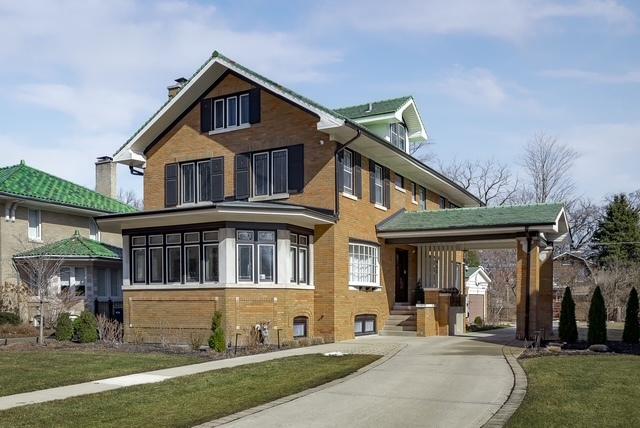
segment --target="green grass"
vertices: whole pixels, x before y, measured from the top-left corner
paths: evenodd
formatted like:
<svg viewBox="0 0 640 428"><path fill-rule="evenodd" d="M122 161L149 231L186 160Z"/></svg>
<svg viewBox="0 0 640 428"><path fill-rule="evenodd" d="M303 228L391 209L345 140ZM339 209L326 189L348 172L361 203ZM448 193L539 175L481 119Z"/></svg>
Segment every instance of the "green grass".
<svg viewBox="0 0 640 428"><path fill-rule="evenodd" d="M79 383L123 375L201 362L204 360L193 356L134 353L111 351L67 351L42 349L35 351L0 351L0 396Z"/></svg>
<svg viewBox="0 0 640 428"><path fill-rule="evenodd" d="M640 356L604 356L564 356L535 358L523 360L522 364L528 376L528 387L525 399L508 424L509 427L581 427L590 426L623 427L640 426Z"/></svg>
<svg viewBox="0 0 640 428"><path fill-rule="evenodd" d="M341 357L328 357L317 354L291 357L266 362L218 370L169 380L160 383L136 386L102 393L16 408L0 412L0 427L64 426L69 427L100 427L147 426L157 428L162 427L191 426L231 414L343 377L376 360L380 356L364 355L349 355ZM282 421L291 424L295 421Z"/></svg>

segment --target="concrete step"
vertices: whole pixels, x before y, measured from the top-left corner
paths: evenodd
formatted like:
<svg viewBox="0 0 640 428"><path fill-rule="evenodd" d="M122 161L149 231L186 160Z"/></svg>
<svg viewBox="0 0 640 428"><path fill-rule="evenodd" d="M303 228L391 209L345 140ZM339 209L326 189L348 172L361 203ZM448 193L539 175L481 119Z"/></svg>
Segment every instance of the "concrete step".
<svg viewBox="0 0 640 428"><path fill-rule="evenodd" d="M407 324L411 324L415 325L416 323L416 318L400 318L398 319L394 318L390 318L386 320L386 325L396 325Z"/></svg>
<svg viewBox="0 0 640 428"><path fill-rule="evenodd" d="M394 332L401 331L416 331L417 328L415 324L413 325L390 325L386 324L382 331Z"/></svg>
<svg viewBox="0 0 640 428"><path fill-rule="evenodd" d="M414 331L387 331L383 330L379 332L379 335L384 336L399 336L412 337L416 337L417 333Z"/></svg>
<svg viewBox="0 0 640 428"><path fill-rule="evenodd" d="M414 309L393 309L391 310L390 311L390 315L414 315L416 314L416 310Z"/></svg>

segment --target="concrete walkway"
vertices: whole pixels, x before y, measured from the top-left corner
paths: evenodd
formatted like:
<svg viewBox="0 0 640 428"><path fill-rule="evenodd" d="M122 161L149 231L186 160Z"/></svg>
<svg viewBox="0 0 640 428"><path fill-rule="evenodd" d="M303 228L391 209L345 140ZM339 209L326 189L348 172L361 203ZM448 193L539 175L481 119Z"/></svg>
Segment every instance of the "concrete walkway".
<svg viewBox="0 0 640 428"><path fill-rule="evenodd" d="M21 406L107 391L124 387L159 382L176 377L196 374L213 370L261 362L296 355L332 352L338 351L348 353L384 355L395 352L404 345L397 343L363 343L355 341L337 343L286 350L201 363L105 379L83 383L24 393L0 397L0 410Z"/></svg>
<svg viewBox="0 0 640 428"><path fill-rule="evenodd" d="M512 342L515 333L512 328L485 333L476 333L461 337L437 337L421 338L377 336L357 339L348 343L405 346L392 357L362 374L295 399L276 406L261 406L260 411L224 424L225 427L334 427L338 426L361 427L478 427L486 423L508 398L514 383L513 373L502 352L503 345ZM218 426L234 417L208 423L202 426Z"/></svg>

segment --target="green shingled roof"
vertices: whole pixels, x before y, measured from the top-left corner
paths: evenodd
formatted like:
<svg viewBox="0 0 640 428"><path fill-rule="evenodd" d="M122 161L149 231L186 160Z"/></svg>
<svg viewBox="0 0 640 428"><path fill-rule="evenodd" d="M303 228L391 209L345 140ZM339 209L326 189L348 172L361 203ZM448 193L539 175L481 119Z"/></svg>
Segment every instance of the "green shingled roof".
<svg viewBox="0 0 640 428"><path fill-rule="evenodd" d="M83 237L76 231L72 237L48 244L14 255L14 258L42 257L96 259L122 260L122 251L120 248L106 244L87 238Z"/></svg>
<svg viewBox="0 0 640 428"><path fill-rule="evenodd" d="M136 209L117 200L108 197L84 187L31 167L22 162L17 165L0 168L0 195L4 195L19 198L24 198L43 202L107 213L124 213L137 211Z"/></svg>
<svg viewBox="0 0 640 428"><path fill-rule="evenodd" d="M334 109L334 111L350 119L354 119L377 115L388 113L392 113L396 111L408 101L413 98L410 96L406 96L397 98L372 102L358 105Z"/></svg>
<svg viewBox="0 0 640 428"><path fill-rule="evenodd" d="M475 273L481 269L479 266L470 266L465 269L465 273L464 275L465 279L468 279L469 278Z"/></svg>
<svg viewBox="0 0 640 428"><path fill-rule="evenodd" d="M493 207L464 208L417 212L402 212L379 224L377 228L379 232L422 231L472 228L538 225L555 224L557 218L563 208L563 204L534 204L530 205L524 205Z"/></svg>

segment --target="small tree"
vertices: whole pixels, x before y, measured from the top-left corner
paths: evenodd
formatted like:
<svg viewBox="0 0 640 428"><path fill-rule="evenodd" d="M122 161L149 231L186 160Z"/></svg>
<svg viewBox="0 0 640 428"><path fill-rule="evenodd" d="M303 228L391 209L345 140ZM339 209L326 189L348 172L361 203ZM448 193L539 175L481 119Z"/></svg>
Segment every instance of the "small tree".
<svg viewBox="0 0 640 428"><path fill-rule="evenodd" d="M226 343L225 336L222 324L222 313L216 310L212 318L212 327L211 325L212 334L209 339L208 343L210 348L215 350L217 352L222 352L226 351Z"/></svg>
<svg viewBox="0 0 640 428"><path fill-rule="evenodd" d="M563 297L561 308L559 328L559 333L560 339L566 342L571 343L575 342L578 338L578 333L575 312L575 303L572 297L570 287L566 287Z"/></svg>
<svg viewBox="0 0 640 428"><path fill-rule="evenodd" d="M56 339L59 341L68 341L72 339L74 331L73 323L68 312L63 312L59 314L56 325L55 330Z"/></svg>
<svg viewBox="0 0 640 428"><path fill-rule="evenodd" d="M83 311L80 316L76 319L74 323L74 327L75 333L78 339L82 343L87 343L96 342L98 338L97 320L93 313L87 311Z"/></svg>
<svg viewBox="0 0 640 428"><path fill-rule="evenodd" d="M631 289L627 303L625 322L623 333L623 342L635 344L639 342L640 336L640 329L638 316L639 308L638 294L635 287Z"/></svg>
<svg viewBox="0 0 640 428"><path fill-rule="evenodd" d="M606 320L606 310L603 296L599 286L597 286L594 291L591 301L588 317L588 342L591 344L603 344L607 341Z"/></svg>

